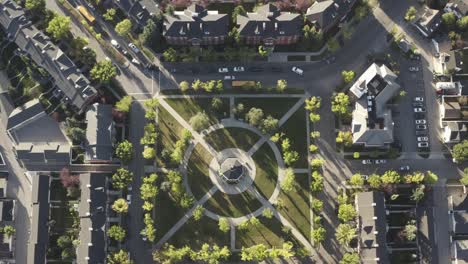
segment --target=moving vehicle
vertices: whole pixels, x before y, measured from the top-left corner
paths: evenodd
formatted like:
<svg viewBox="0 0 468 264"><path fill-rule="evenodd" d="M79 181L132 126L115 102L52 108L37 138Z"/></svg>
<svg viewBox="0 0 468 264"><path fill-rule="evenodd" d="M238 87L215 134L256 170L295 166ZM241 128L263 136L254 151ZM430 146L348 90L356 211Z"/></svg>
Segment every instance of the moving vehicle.
<svg viewBox="0 0 468 264"><path fill-rule="evenodd" d="M227 75L228 76L224 76L224 80L235 80L235 76Z"/></svg>
<svg viewBox="0 0 468 264"><path fill-rule="evenodd" d="M128 47L132 49L133 52L138 53L141 51L136 47L136 45L132 43L130 43L129 42Z"/></svg>
<svg viewBox="0 0 468 264"><path fill-rule="evenodd" d="M410 72L418 72L419 71L419 67L414 66L410 66L409 69Z"/></svg>
<svg viewBox="0 0 468 264"><path fill-rule="evenodd" d="M424 98L422 97L415 97L414 100L416 102L423 102L424 100Z"/></svg>
<svg viewBox="0 0 468 264"><path fill-rule="evenodd" d="M77 9L82 16L91 24L93 24L95 22L95 18L84 6L80 5L76 7L78 8Z"/></svg>
<svg viewBox="0 0 468 264"><path fill-rule="evenodd" d="M293 68L292 66L292 71L296 73L297 74L302 76L303 74L303 70L299 68L294 66Z"/></svg>
<svg viewBox="0 0 468 264"><path fill-rule="evenodd" d="M362 160L362 164L373 164L373 161L371 160Z"/></svg>
<svg viewBox="0 0 468 264"><path fill-rule="evenodd" d="M383 164L387 163L387 160L375 160L375 164Z"/></svg>
<svg viewBox="0 0 468 264"><path fill-rule="evenodd" d="M425 137L417 137L417 141L420 142L427 142L428 141L428 137L427 136Z"/></svg>
<svg viewBox="0 0 468 264"><path fill-rule="evenodd" d="M114 48L118 49L122 48L121 47L117 41L113 39L111 40L111 44Z"/></svg>
<svg viewBox="0 0 468 264"><path fill-rule="evenodd" d="M408 165L404 165L406 166L401 166L399 169L399 171L403 171L401 172L405 171L409 171L410 170L410 166Z"/></svg>
<svg viewBox="0 0 468 264"><path fill-rule="evenodd" d="M428 148L429 147L429 143L427 142L419 142L418 145L419 148Z"/></svg>
<svg viewBox="0 0 468 264"><path fill-rule="evenodd" d="M224 67L225 68L219 68L218 71L220 73L225 73L229 72L228 68Z"/></svg>
<svg viewBox="0 0 468 264"><path fill-rule="evenodd" d="M142 65L141 64L137 59L133 58L131 61L132 63L138 66Z"/></svg>
<svg viewBox="0 0 468 264"><path fill-rule="evenodd" d="M415 120L415 124L419 125L420 124L426 124L427 123L425 119L417 119L419 120Z"/></svg>
<svg viewBox="0 0 468 264"><path fill-rule="evenodd" d="M244 72L245 71L244 67L240 66L236 67L233 68L234 72Z"/></svg>
<svg viewBox="0 0 468 264"><path fill-rule="evenodd" d="M416 129L419 130L426 130L427 128L427 126L425 125L416 125Z"/></svg>
<svg viewBox="0 0 468 264"><path fill-rule="evenodd" d="M426 109L423 107L416 107L418 108L414 108L414 112L417 113L422 113L426 112Z"/></svg>

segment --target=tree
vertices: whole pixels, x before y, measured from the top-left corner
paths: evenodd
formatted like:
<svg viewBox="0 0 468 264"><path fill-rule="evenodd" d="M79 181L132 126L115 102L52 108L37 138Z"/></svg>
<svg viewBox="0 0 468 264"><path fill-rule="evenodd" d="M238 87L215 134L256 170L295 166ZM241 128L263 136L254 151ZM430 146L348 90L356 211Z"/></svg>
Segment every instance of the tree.
<svg viewBox="0 0 468 264"><path fill-rule="evenodd" d="M153 173L147 176L148 177L143 178L143 182L141 186L140 187L140 195L143 200L147 201L152 199L157 196L158 192L158 189L155 183L158 177L157 174Z"/></svg>
<svg viewBox="0 0 468 264"><path fill-rule="evenodd" d="M468 185L468 168L465 168L463 174L462 178L460 179L460 183L466 186Z"/></svg>
<svg viewBox="0 0 468 264"><path fill-rule="evenodd" d="M311 235L314 242L314 244L318 244L322 243L325 239L326 235L326 231L324 227L321 226L313 228L312 234Z"/></svg>
<svg viewBox="0 0 468 264"><path fill-rule="evenodd" d="M314 213L319 214L320 214L323 208L323 201L317 199L313 199L311 205L311 207Z"/></svg>
<svg viewBox="0 0 468 264"><path fill-rule="evenodd" d="M358 253L354 252L348 252L344 254L342 259L340 260L339 264L359 264L361 263L360 258Z"/></svg>
<svg viewBox="0 0 468 264"><path fill-rule="evenodd" d="M210 124L210 120L208 116L205 112L198 112L198 113L190 118L189 123L193 128L194 130L199 131L200 131L207 128Z"/></svg>
<svg viewBox="0 0 468 264"><path fill-rule="evenodd" d="M153 121L156 119L157 113L157 109L159 105L159 101L157 98L153 98L149 100L146 100L144 103L145 109L146 107L145 114L145 118L149 120L149 121Z"/></svg>
<svg viewBox="0 0 468 264"><path fill-rule="evenodd" d="M232 20L235 24L237 21L237 16L240 15L242 16L246 14L246 10L244 8L240 3L238 6L237 4L233 10L232 15Z"/></svg>
<svg viewBox="0 0 468 264"><path fill-rule="evenodd" d="M282 180L280 184L281 190L283 190L285 192L291 192L295 190L296 184L294 171L290 168L286 169L286 170L284 179Z"/></svg>
<svg viewBox="0 0 468 264"><path fill-rule="evenodd" d="M459 163L466 161L468 158L468 140L463 140L463 141L455 145L452 149L452 154L454 161L454 162Z"/></svg>
<svg viewBox="0 0 468 264"><path fill-rule="evenodd" d="M313 96L305 100L305 109L312 112L318 110L320 108L321 104L321 99L322 98Z"/></svg>
<svg viewBox="0 0 468 264"><path fill-rule="evenodd" d="M230 229L230 224L227 218L226 218L223 217L219 219L218 224L219 230L225 233L227 233Z"/></svg>
<svg viewBox="0 0 468 264"><path fill-rule="evenodd" d="M80 182L79 178L79 174L74 174L76 175L71 174L69 168L63 168L60 173L60 175L59 177L62 184L65 188L73 187L74 186L78 186L78 185Z"/></svg>
<svg viewBox="0 0 468 264"><path fill-rule="evenodd" d="M265 57L269 55L270 51L269 49L264 47L265 46L260 45L258 48L258 52L261 57Z"/></svg>
<svg viewBox="0 0 468 264"><path fill-rule="evenodd" d="M362 175L358 173L357 173L353 175L352 175L349 182L350 182L350 184L354 186L361 187L364 185L364 179Z"/></svg>
<svg viewBox="0 0 468 264"><path fill-rule="evenodd" d="M115 153L118 158L121 159L124 164L127 164L133 157L133 147L132 143L127 140L123 140L125 141L120 142L117 146Z"/></svg>
<svg viewBox="0 0 468 264"><path fill-rule="evenodd" d="M115 106L117 110L121 112L127 113L131 110L130 109L132 102L132 97L128 95L126 96L125 96L120 100L117 102Z"/></svg>
<svg viewBox="0 0 468 264"><path fill-rule="evenodd" d="M412 241L413 241L416 239L417 229L416 222L415 220L411 220L405 225L404 232L405 236L407 240Z"/></svg>
<svg viewBox="0 0 468 264"><path fill-rule="evenodd" d="M256 108L251 108L247 114L246 114L245 118L250 125L254 126L258 126L260 125L262 120L263 120L264 114L262 109Z"/></svg>
<svg viewBox="0 0 468 264"><path fill-rule="evenodd" d="M428 184L435 184L438 180L438 176L434 173L430 171L426 171L426 173L424 175L424 182Z"/></svg>
<svg viewBox="0 0 468 264"><path fill-rule="evenodd" d="M287 166L290 166L296 162L299 158L299 153L296 151L287 151L283 153L283 158Z"/></svg>
<svg viewBox="0 0 468 264"><path fill-rule="evenodd" d="M404 18L406 21L410 22L416 19L416 15L417 11L415 7L413 6L411 6L407 11Z"/></svg>
<svg viewBox="0 0 468 264"><path fill-rule="evenodd" d="M254 216L252 216L248 221L250 226L257 227L261 225L261 224L260 220Z"/></svg>
<svg viewBox="0 0 468 264"><path fill-rule="evenodd" d="M273 212L271 208L265 208L262 212L262 216L263 216L268 219L271 219L273 216Z"/></svg>
<svg viewBox="0 0 468 264"><path fill-rule="evenodd" d="M262 244L257 244L259 245L255 245L248 248L244 247L242 247L241 254L241 260L244 261L261 261L265 260L268 256L268 249L266 245Z"/></svg>
<svg viewBox="0 0 468 264"><path fill-rule="evenodd" d="M142 154L145 159L151 159L155 158L156 154L156 150L152 147L145 146L144 149L143 153Z"/></svg>
<svg viewBox="0 0 468 264"><path fill-rule="evenodd" d="M457 18L453 12L447 12L449 13L444 13L442 16L442 21L446 27L450 29L452 28L456 25L457 19Z"/></svg>
<svg viewBox="0 0 468 264"><path fill-rule="evenodd" d="M177 263L186 259L192 252L192 250L187 246L181 247L183 248L178 249L171 245L165 244L161 250L158 250L153 253L153 260L160 263L167 264Z"/></svg>
<svg viewBox="0 0 468 264"><path fill-rule="evenodd" d="M338 50L340 46L340 45L337 39L335 38L331 38L327 43L327 47L330 52L334 52Z"/></svg>
<svg viewBox="0 0 468 264"><path fill-rule="evenodd" d="M70 236L68 235L61 235L57 240L57 245L61 248L63 249L68 247L72 246L72 240Z"/></svg>
<svg viewBox="0 0 468 264"><path fill-rule="evenodd" d="M337 136L336 139L336 143L338 144L342 144L347 147L350 147L353 143L353 136L351 132L352 131L339 131Z"/></svg>
<svg viewBox="0 0 468 264"><path fill-rule="evenodd" d="M130 260L130 256L129 253L121 249L121 250L112 253L107 256L107 263L110 264L133 264L133 262L134 261Z"/></svg>
<svg viewBox="0 0 468 264"><path fill-rule="evenodd" d="M45 12L46 5L45 0L26 0L25 3L25 8L32 12L30 13L37 14L44 14Z"/></svg>
<svg viewBox="0 0 468 264"><path fill-rule="evenodd" d="M270 115L268 115L267 118L266 118L261 121L260 130L265 134L270 134L274 132L274 131L278 129L279 123L278 119L274 118Z"/></svg>
<svg viewBox="0 0 468 264"><path fill-rule="evenodd" d="M67 129L67 135L74 141L80 142L83 141L86 135L86 134L85 130L79 127L71 127Z"/></svg>
<svg viewBox="0 0 468 264"><path fill-rule="evenodd" d="M112 203L112 208L115 212L120 213L127 213L128 211L128 204L125 199L121 198L115 200L113 204Z"/></svg>
<svg viewBox="0 0 468 264"><path fill-rule="evenodd" d="M103 60L95 64L93 68L91 69L90 74L91 79L102 83L107 83L118 74L115 66L113 65L112 61L107 60Z"/></svg>
<svg viewBox="0 0 468 264"><path fill-rule="evenodd" d="M457 27L462 31L466 31L468 28L468 16L464 16L458 20L457 23Z"/></svg>
<svg viewBox="0 0 468 264"><path fill-rule="evenodd" d="M376 174L373 174L369 176L368 181L369 185L373 188L377 189L381 187L382 182L380 176Z"/></svg>
<svg viewBox="0 0 468 264"><path fill-rule="evenodd" d="M310 163L311 166L313 170L321 169L322 165L323 167L324 161L325 160L318 158L314 158L316 159L312 159Z"/></svg>
<svg viewBox="0 0 468 264"><path fill-rule="evenodd" d="M183 93L187 91L190 87L190 85L187 81L183 81L181 82L180 82L179 86L181 90Z"/></svg>
<svg viewBox="0 0 468 264"><path fill-rule="evenodd" d="M424 179L424 174L418 171L417 171L412 174L408 174L404 176L404 182L410 184L415 183L413 184L417 184L421 183Z"/></svg>
<svg viewBox="0 0 468 264"><path fill-rule="evenodd" d="M418 187L414 189L412 193L411 198L413 201L417 202L421 201L424 197L425 193L424 194L425 189L425 185L419 185Z"/></svg>
<svg viewBox="0 0 468 264"><path fill-rule="evenodd" d="M312 144L309 146L309 152L314 153L316 153L318 151L318 147L316 145Z"/></svg>
<svg viewBox="0 0 468 264"><path fill-rule="evenodd" d="M312 123L316 123L316 122L320 121L321 118L320 115L312 112L309 114L309 118Z"/></svg>
<svg viewBox="0 0 468 264"><path fill-rule="evenodd" d="M120 36L124 36L124 37L128 35L129 34L132 27L132 24L130 20L129 19L125 19L115 25L115 30Z"/></svg>
<svg viewBox="0 0 468 264"><path fill-rule="evenodd" d="M356 237L356 228L349 224L341 224L337 227L335 235L339 243L344 246L348 246L351 241Z"/></svg>
<svg viewBox="0 0 468 264"><path fill-rule="evenodd" d="M68 17L60 15L56 15L50 20L47 29L46 27L46 32L52 36L55 40L60 40L67 36L68 35L70 31L70 27L71 19Z"/></svg>
<svg viewBox="0 0 468 264"><path fill-rule="evenodd" d="M218 97L214 97L211 101L211 108L217 111L218 111L222 108L223 104L223 101Z"/></svg>
<svg viewBox="0 0 468 264"><path fill-rule="evenodd" d="M311 132L310 133L310 137L313 139L319 138L320 136L320 131L313 131Z"/></svg>
<svg viewBox="0 0 468 264"><path fill-rule="evenodd" d="M381 180L383 184L396 184L401 182L401 177L397 172L393 170L388 170L390 171L386 171L381 177Z"/></svg>
<svg viewBox="0 0 468 264"><path fill-rule="evenodd" d="M148 201L144 201L142 207L143 210L147 212L153 211L151 210L154 208L154 204L152 202Z"/></svg>
<svg viewBox="0 0 468 264"><path fill-rule="evenodd" d="M356 210L352 204L341 204L338 209L338 217L341 221L346 222L350 221L356 218L357 214Z"/></svg>
<svg viewBox="0 0 468 264"><path fill-rule="evenodd" d="M133 179L133 173L124 168L119 168L112 176L112 184L114 188L121 189L127 188L128 185L132 183Z"/></svg>
<svg viewBox="0 0 468 264"><path fill-rule="evenodd" d="M156 39L157 26L155 22L151 19L149 19L144 27L142 32L139 36L140 41L145 45L151 46L152 45L153 45Z"/></svg>
<svg viewBox="0 0 468 264"><path fill-rule="evenodd" d="M220 260L224 261L228 259L231 253L227 246L221 247L215 244L216 245L211 246L206 243L202 245L201 250L197 251L191 252L190 256L193 261L202 261L209 264L217 264L221 261Z"/></svg>
<svg viewBox="0 0 468 264"><path fill-rule="evenodd" d="M312 173L312 181L310 187L310 188L313 193L317 193L322 191L323 189L323 175L318 172L319 171L314 170Z"/></svg>
<svg viewBox="0 0 468 264"><path fill-rule="evenodd" d="M113 22L115 18L116 13L116 9L115 8L111 8L106 10L106 13L103 14L103 17L106 21Z"/></svg>
<svg viewBox="0 0 468 264"><path fill-rule="evenodd" d="M107 231L108 238L109 237L120 242L124 239L126 235L126 231L120 226L116 225L112 225Z"/></svg>
<svg viewBox="0 0 468 264"><path fill-rule="evenodd" d="M279 79L281 80L277 80L277 87L276 85L277 90L279 93L283 93L287 87L287 81L283 79Z"/></svg>
<svg viewBox="0 0 468 264"><path fill-rule="evenodd" d="M335 94L332 98L332 105L331 109L335 114L342 115L346 114L348 112L349 100L349 96L344 93L337 93L339 94Z"/></svg>
<svg viewBox="0 0 468 264"><path fill-rule="evenodd" d="M342 77L345 84L349 83L353 80L355 76L355 72L353 71L344 71L346 70L342 71Z"/></svg>
<svg viewBox="0 0 468 264"><path fill-rule="evenodd" d="M202 217L204 213L204 207L202 205L198 205L194 210L193 212L193 216L196 221L199 221Z"/></svg>
<svg viewBox="0 0 468 264"><path fill-rule="evenodd" d="M178 55L176 51L172 48L170 47L164 51L163 54L164 60L168 62L176 62L178 59Z"/></svg>

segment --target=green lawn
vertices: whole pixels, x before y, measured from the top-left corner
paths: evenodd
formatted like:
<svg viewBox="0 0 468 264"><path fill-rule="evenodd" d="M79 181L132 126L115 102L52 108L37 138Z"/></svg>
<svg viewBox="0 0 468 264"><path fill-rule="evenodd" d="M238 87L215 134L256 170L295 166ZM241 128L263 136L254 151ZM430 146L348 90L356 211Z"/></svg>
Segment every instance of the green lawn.
<svg viewBox="0 0 468 264"><path fill-rule="evenodd" d="M280 119L300 98L289 98L286 97L282 98L236 98L235 105L242 103L246 112L239 117L244 118L245 113L249 112L249 109L253 107L262 109L265 115L266 116L270 115L275 118Z"/></svg>
<svg viewBox="0 0 468 264"><path fill-rule="evenodd" d="M220 119L229 117L229 98L219 98L223 101L222 107L218 110L214 110L212 106L211 107L212 98L182 98L170 99L166 99L166 101L172 108L178 112L181 117L188 122L192 116L196 115L199 112L205 112L210 119L210 123L214 124L218 123Z"/></svg>
<svg viewBox="0 0 468 264"><path fill-rule="evenodd" d="M192 153L191 157L189 158L187 171L188 181L190 187L196 199L200 199L201 198L213 187L213 183L212 183L208 173L209 169L209 164L213 158L211 154L201 145L198 143Z"/></svg>
<svg viewBox="0 0 468 264"><path fill-rule="evenodd" d="M237 148L241 149L245 151L249 151L252 146L258 141L260 137L256 134L248 130L241 128L225 128L223 129L216 130L205 137L206 142L212 146L216 151L220 151L224 149L231 148Z"/></svg>
<svg viewBox="0 0 468 264"><path fill-rule="evenodd" d="M240 249L243 247L248 247L259 244L264 244L271 247L281 247L283 243L287 241L291 241L290 236L282 231L282 224L274 217L269 219L262 216L258 218L262 224L257 227L250 226L245 230L240 230L237 227L236 234L236 248Z"/></svg>
<svg viewBox="0 0 468 264"><path fill-rule="evenodd" d="M50 216L49 218L56 221L53 228L56 232L60 232L72 227L73 223L73 218L70 214L69 209L66 207L60 208L50 208Z"/></svg>
<svg viewBox="0 0 468 264"><path fill-rule="evenodd" d="M162 161L161 157L161 153L164 149L173 150L176 141L180 139L180 136L182 132L183 128L173 116L166 110L162 107L159 107L158 116L159 135L158 136L158 153L157 158L158 166L162 167L166 167L166 164Z"/></svg>
<svg viewBox="0 0 468 264"><path fill-rule="evenodd" d="M310 238L311 225L310 220L310 213L309 190L309 182L307 174L296 174L296 181L298 185L295 191L288 193L281 192L279 198L284 202L284 206L279 212L307 238Z"/></svg>
<svg viewBox="0 0 468 264"><path fill-rule="evenodd" d="M255 162L256 166L256 175L254 183L257 189L266 199L270 198L273 192L277 182L278 172L278 166L273 152L269 145L265 143L252 157Z"/></svg>
<svg viewBox="0 0 468 264"><path fill-rule="evenodd" d="M255 196L246 191L240 194L234 195L229 195L224 193L218 190L205 204L205 208L215 213L223 216L232 217L239 217L250 213L256 210L262 206L262 205Z"/></svg>
<svg viewBox="0 0 468 264"><path fill-rule="evenodd" d="M197 222L193 218L186 222L168 241L168 243L173 245L176 247L182 247L188 245L195 250L199 250L203 244L203 243L207 243L211 245L216 244L222 246L229 246L229 232L225 233L221 232L218 227L218 222L209 218L205 216Z"/></svg>
<svg viewBox="0 0 468 264"><path fill-rule="evenodd" d="M280 129L281 132L285 133L285 137L289 138L291 145L291 149L299 153L299 160L291 167L298 168L308 168L307 154L308 156L307 135L307 120L305 108L301 107L284 123L284 124ZM280 143L278 146L281 149Z"/></svg>

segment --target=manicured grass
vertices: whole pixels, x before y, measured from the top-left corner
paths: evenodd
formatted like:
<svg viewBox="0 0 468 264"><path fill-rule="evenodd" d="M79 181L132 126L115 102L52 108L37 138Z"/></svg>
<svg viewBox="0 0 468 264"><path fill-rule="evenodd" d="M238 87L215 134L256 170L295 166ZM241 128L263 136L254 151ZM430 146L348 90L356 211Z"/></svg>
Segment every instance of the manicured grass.
<svg viewBox="0 0 468 264"><path fill-rule="evenodd" d="M265 115L265 117L269 115L275 118L279 119L300 99L296 98L290 98L284 97L286 98L236 98L235 105L240 103L244 104L245 112L239 117L244 118L245 114L249 111L249 109L253 107L262 109Z"/></svg>
<svg viewBox="0 0 468 264"><path fill-rule="evenodd" d="M243 247L248 247L253 246L259 244L264 244L270 247L281 247L283 243L287 241L291 241L288 234L282 231L282 224L274 217L270 219L261 216L259 219L261 223L258 227L254 227L251 225L245 230L240 230L237 227L236 234L236 248L240 249Z"/></svg>
<svg viewBox="0 0 468 264"><path fill-rule="evenodd" d="M211 245L216 244L220 246L229 246L229 232L225 233L221 232L218 227L218 222L212 219L205 216L201 219L199 221L195 221L193 218L186 222L167 242L177 247L188 245L195 250L199 250L203 244L203 243L207 243Z"/></svg>
<svg viewBox="0 0 468 264"><path fill-rule="evenodd" d="M188 122L191 118L199 112L205 112L210 119L210 123L214 124L218 123L220 119L229 117L229 98L219 98L223 101L222 107L218 110L214 110L211 105L212 98L181 98L169 99L169 98L165 101L173 108L178 112L181 117Z"/></svg>
<svg viewBox="0 0 468 264"><path fill-rule="evenodd" d="M240 194L234 195L229 195L224 193L218 190L205 204L206 209L223 216L232 217L239 217L250 213L256 210L262 206L262 205L255 196L246 191Z"/></svg>
<svg viewBox="0 0 468 264"><path fill-rule="evenodd" d="M299 156L298 161L291 167L298 168L308 168L307 154L308 156L307 135L307 127L306 112L304 108L300 107L284 124L280 129L281 132L285 133L285 137L290 139L291 145L291 149L298 152ZM281 149L280 143L278 146Z"/></svg>
<svg viewBox="0 0 468 264"><path fill-rule="evenodd" d="M258 141L260 137L256 134L248 130L241 128L224 128L222 129L216 130L205 137L206 142L212 146L216 151L220 151L224 149L231 148L237 148L241 149L245 151L249 151L252 146Z"/></svg>
<svg viewBox="0 0 468 264"><path fill-rule="evenodd" d="M311 225L310 220L310 214L309 191L309 182L307 174L296 174L296 178L297 186L295 191L288 193L281 192L279 199L283 200L284 206L278 211L282 215L294 226L308 239L310 238Z"/></svg>
<svg viewBox="0 0 468 264"><path fill-rule="evenodd" d="M257 150L252 157L255 162L256 168L256 175L254 183L257 189L266 199L270 198L273 192L277 182L278 172L278 166L273 152L269 145L265 143L261 148Z"/></svg>
<svg viewBox="0 0 468 264"><path fill-rule="evenodd" d="M209 177L209 164L213 158L211 154L202 146L202 145L198 144L193 151L191 157L189 158L187 171L188 183L196 199L202 198L210 189L213 185Z"/></svg>
<svg viewBox="0 0 468 264"><path fill-rule="evenodd" d="M162 107L159 107L158 116L159 135L158 138L158 153L157 158L158 166L162 167L166 167L164 163L161 158L161 153L163 149L167 149L172 151L177 140L179 140L182 132L183 128L174 118L169 112Z"/></svg>

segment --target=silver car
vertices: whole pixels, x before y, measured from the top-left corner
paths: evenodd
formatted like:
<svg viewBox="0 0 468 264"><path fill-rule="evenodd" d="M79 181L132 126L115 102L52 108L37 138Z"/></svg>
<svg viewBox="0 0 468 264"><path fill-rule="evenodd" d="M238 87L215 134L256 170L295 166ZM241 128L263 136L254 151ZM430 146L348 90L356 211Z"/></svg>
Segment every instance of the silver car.
<svg viewBox="0 0 468 264"><path fill-rule="evenodd" d="M425 119L417 119L419 120L415 120L415 124L419 125L420 124L426 124L427 123Z"/></svg>
<svg viewBox="0 0 468 264"><path fill-rule="evenodd" d="M417 141L420 142L427 142L428 141L428 137L417 137Z"/></svg>

